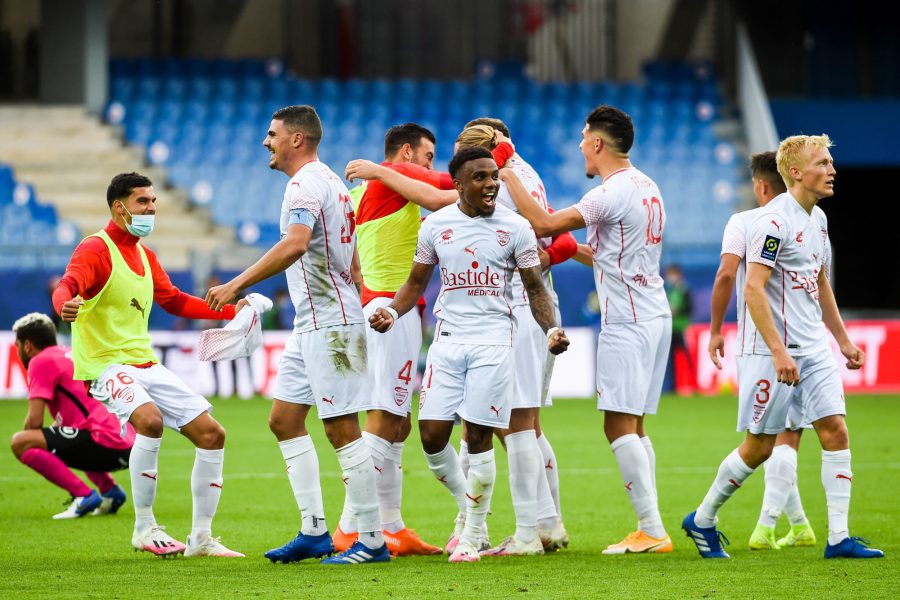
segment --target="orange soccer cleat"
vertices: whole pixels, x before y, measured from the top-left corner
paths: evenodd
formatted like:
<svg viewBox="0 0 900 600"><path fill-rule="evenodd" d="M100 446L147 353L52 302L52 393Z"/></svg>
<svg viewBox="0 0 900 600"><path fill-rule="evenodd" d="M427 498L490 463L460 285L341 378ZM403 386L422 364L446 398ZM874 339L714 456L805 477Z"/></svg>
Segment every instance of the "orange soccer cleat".
<svg viewBox="0 0 900 600"><path fill-rule="evenodd" d="M348 533L344 532L339 525L332 536L332 539L335 553L342 553L349 549L358 539L358 532Z"/></svg>
<svg viewBox="0 0 900 600"><path fill-rule="evenodd" d="M668 535L662 538L655 538L640 530L628 534L621 542L608 546L602 553L608 555L617 554L640 553L668 553L672 551L673 545Z"/></svg>
<svg viewBox="0 0 900 600"><path fill-rule="evenodd" d="M442 553L443 549L439 547L431 545L423 541L412 529L405 528L395 533L391 533L385 530L382 533L391 555L396 556L437 555Z"/></svg>

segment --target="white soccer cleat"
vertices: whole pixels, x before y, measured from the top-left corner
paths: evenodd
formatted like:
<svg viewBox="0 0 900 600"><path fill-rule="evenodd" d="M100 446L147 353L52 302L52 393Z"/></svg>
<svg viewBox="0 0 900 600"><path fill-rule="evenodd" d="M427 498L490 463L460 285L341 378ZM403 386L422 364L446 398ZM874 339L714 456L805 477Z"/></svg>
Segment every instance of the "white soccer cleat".
<svg viewBox="0 0 900 600"><path fill-rule="evenodd" d="M480 552L481 556L531 556L544 554L544 548L539 537L536 536L531 542L522 542L513 536L509 536L502 541L497 547L484 550Z"/></svg>
<svg viewBox="0 0 900 600"><path fill-rule="evenodd" d="M102 499L97 491L92 491L90 495L81 497L72 497L71 501L63 512L53 515L53 520L64 520L80 518L90 513L102 503Z"/></svg>
<svg viewBox="0 0 900 600"><path fill-rule="evenodd" d="M445 546L445 551L448 555L452 555L459 543L465 523L466 516L464 512L459 512L455 519L454 529Z"/></svg>
<svg viewBox="0 0 900 600"><path fill-rule="evenodd" d="M184 552L184 557L209 556L218 557L239 558L246 557L242 553L231 550L224 546L221 542L221 538L217 537L206 536L199 539L196 544L192 543L192 538L188 536L186 546Z"/></svg>
<svg viewBox="0 0 900 600"><path fill-rule="evenodd" d="M158 525L153 526L141 532L134 532L132 539L132 545L135 551L146 551L158 556L166 556L175 555L185 552L185 545L165 533L165 527Z"/></svg>
<svg viewBox="0 0 900 600"><path fill-rule="evenodd" d="M478 562L480 559L479 551L476 547L466 540L460 540L452 554L450 556L448 562L452 563L469 562Z"/></svg>
<svg viewBox="0 0 900 600"><path fill-rule="evenodd" d="M538 535L545 551L557 551L568 547L570 541L566 530L561 520L557 519L556 523L553 528L543 528L539 526L537 529Z"/></svg>

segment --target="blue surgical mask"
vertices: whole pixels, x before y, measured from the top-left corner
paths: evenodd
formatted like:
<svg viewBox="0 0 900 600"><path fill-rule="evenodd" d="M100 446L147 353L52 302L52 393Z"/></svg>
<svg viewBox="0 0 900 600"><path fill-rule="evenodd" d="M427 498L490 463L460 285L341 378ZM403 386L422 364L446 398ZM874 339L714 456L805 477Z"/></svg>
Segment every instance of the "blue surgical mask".
<svg viewBox="0 0 900 600"><path fill-rule="evenodd" d="M155 215L133 215L125 208L130 217L132 222L130 224L126 223L126 228L128 232L137 237L142 238L151 234L154 227Z"/></svg>

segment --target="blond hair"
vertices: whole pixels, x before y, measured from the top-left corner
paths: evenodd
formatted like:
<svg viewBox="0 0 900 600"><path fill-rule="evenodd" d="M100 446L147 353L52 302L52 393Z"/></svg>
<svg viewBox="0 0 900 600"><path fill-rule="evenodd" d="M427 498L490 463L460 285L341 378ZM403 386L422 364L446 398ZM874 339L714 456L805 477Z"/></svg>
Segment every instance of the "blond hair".
<svg viewBox="0 0 900 600"><path fill-rule="evenodd" d="M814 136L806 135L799 135L791 136L782 140L776 154L776 161L778 173L784 181L786 186L790 188L793 181L790 175L790 168L802 168L811 151L818 148L830 148L833 144L828 135L824 134Z"/></svg>
<svg viewBox="0 0 900 600"><path fill-rule="evenodd" d="M481 147L490 150L496 147L496 130L486 125L478 124L464 129L457 137L456 141L460 149L472 147Z"/></svg>

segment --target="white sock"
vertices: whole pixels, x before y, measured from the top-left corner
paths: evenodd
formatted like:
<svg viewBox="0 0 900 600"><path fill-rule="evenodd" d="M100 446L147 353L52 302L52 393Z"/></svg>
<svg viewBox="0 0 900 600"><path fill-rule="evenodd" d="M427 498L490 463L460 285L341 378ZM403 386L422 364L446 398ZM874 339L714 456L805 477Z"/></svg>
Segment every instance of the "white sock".
<svg viewBox="0 0 900 600"><path fill-rule="evenodd" d="M375 479L380 519L379 523L383 526L385 522L394 523L400 519L400 511L399 504L389 509L386 505L391 496L390 486L394 485L397 469L392 460L392 443L368 432L363 432L362 435L371 453L375 472Z"/></svg>
<svg viewBox="0 0 900 600"><path fill-rule="evenodd" d="M384 544L381 531L375 479L376 475L370 450L361 437L336 451L341 468L346 490L346 497L356 518L359 532L359 542L371 549L381 548Z"/></svg>
<svg viewBox="0 0 900 600"><path fill-rule="evenodd" d="M658 493L656 485L656 476L655 472L656 464L656 460L654 448L649 436L639 437L647 456L650 470L651 486L655 495L658 497Z"/></svg>
<svg viewBox="0 0 900 600"><path fill-rule="evenodd" d="M217 508L223 488L223 474L224 449L210 450L195 448L195 460L191 477L191 485L193 505L191 539L193 544L211 536L211 524Z"/></svg>
<svg viewBox="0 0 900 600"><path fill-rule="evenodd" d="M469 455L469 472L466 483L466 520L461 539L473 544L482 533L488 511L496 476L496 463L493 449L484 452Z"/></svg>
<svg viewBox="0 0 900 600"><path fill-rule="evenodd" d="M791 489L795 488L797 472L797 452L789 446L783 444L775 447L770 457L764 464L764 470L765 488L762 507L758 523L766 527L775 527L788 499Z"/></svg>
<svg viewBox="0 0 900 600"><path fill-rule="evenodd" d="M390 533L396 533L406 528L401 514L403 474L402 463L403 442L396 442L391 445L389 454L385 461L385 469L380 478L381 483L378 488L382 528Z"/></svg>
<svg viewBox="0 0 900 600"><path fill-rule="evenodd" d="M822 451L822 460L821 477L823 486L825 490L828 518L828 543L833 546L849 536L849 529L848 522L852 482L851 459L851 453L848 449L839 451Z"/></svg>
<svg viewBox="0 0 900 600"><path fill-rule="evenodd" d="M157 472L159 450L162 438L152 438L136 434L129 460L129 468L131 480L132 498L135 514L135 532L143 531L156 524L152 509L156 494L158 471Z"/></svg>
<svg viewBox="0 0 900 600"><path fill-rule="evenodd" d="M339 521L339 526L342 531L347 534L355 534L358 530L357 522L352 508L349 501L347 494L345 493L344 503Z"/></svg>
<svg viewBox="0 0 900 600"><path fill-rule="evenodd" d="M784 512L788 519L791 526L801 525L807 523L807 518L804 511L799 491L799 483L796 478L794 484L791 488L785 505Z"/></svg>
<svg viewBox="0 0 900 600"><path fill-rule="evenodd" d="M545 434L542 433L537 439L540 450L543 458L542 462L546 473L550 492L556 508L557 516L562 517L560 501L559 480L558 466L554 451Z"/></svg>
<svg viewBox="0 0 900 600"><path fill-rule="evenodd" d="M466 512L466 479L460 467L460 461L453 447L449 443L441 452L434 454L425 454L430 469L436 478L450 491L457 503L460 512Z"/></svg>
<svg viewBox="0 0 900 600"><path fill-rule="evenodd" d="M469 463L469 458L468 445L465 440L461 440L460 442L459 461L460 467L464 477L468 477Z"/></svg>
<svg viewBox="0 0 900 600"><path fill-rule="evenodd" d="M508 456L510 489L516 521L515 539L525 543L532 542L536 538L537 515L537 498L539 475L541 469L541 456L534 429L507 434L505 439Z"/></svg>
<svg viewBox="0 0 900 600"><path fill-rule="evenodd" d="M537 495L537 512L538 524L541 528L550 529L556 525L559 517L553 498L551 494L547 476L547 470L542 466L538 470Z"/></svg>
<svg viewBox="0 0 900 600"><path fill-rule="evenodd" d="M375 435L368 432L362 431L362 437L370 451L376 476L376 489L378 490L379 504L380 504L382 481L386 468L385 464L386 460L386 455L390 449L390 443ZM357 533L358 529L358 523L346 493L344 501L342 512L339 523L341 530L345 533L350 534Z"/></svg>
<svg viewBox="0 0 900 600"><path fill-rule="evenodd" d="M319 465L316 450L309 435L278 442L286 464L289 481L301 514L301 532L306 535L321 535L327 532L320 480Z"/></svg>
<svg viewBox="0 0 900 600"><path fill-rule="evenodd" d="M714 481L696 512L695 517L696 526L704 528L713 527L717 521L717 514L720 508L754 471L741 458L736 448L721 463Z"/></svg>
<svg viewBox="0 0 900 600"><path fill-rule="evenodd" d="M649 465L646 452L637 434L626 434L613 441L610 446L615 455L629 498L638 517L640 530L655 538L662 538L666 535L659 512L655 494L652 489Z"/></svg>

